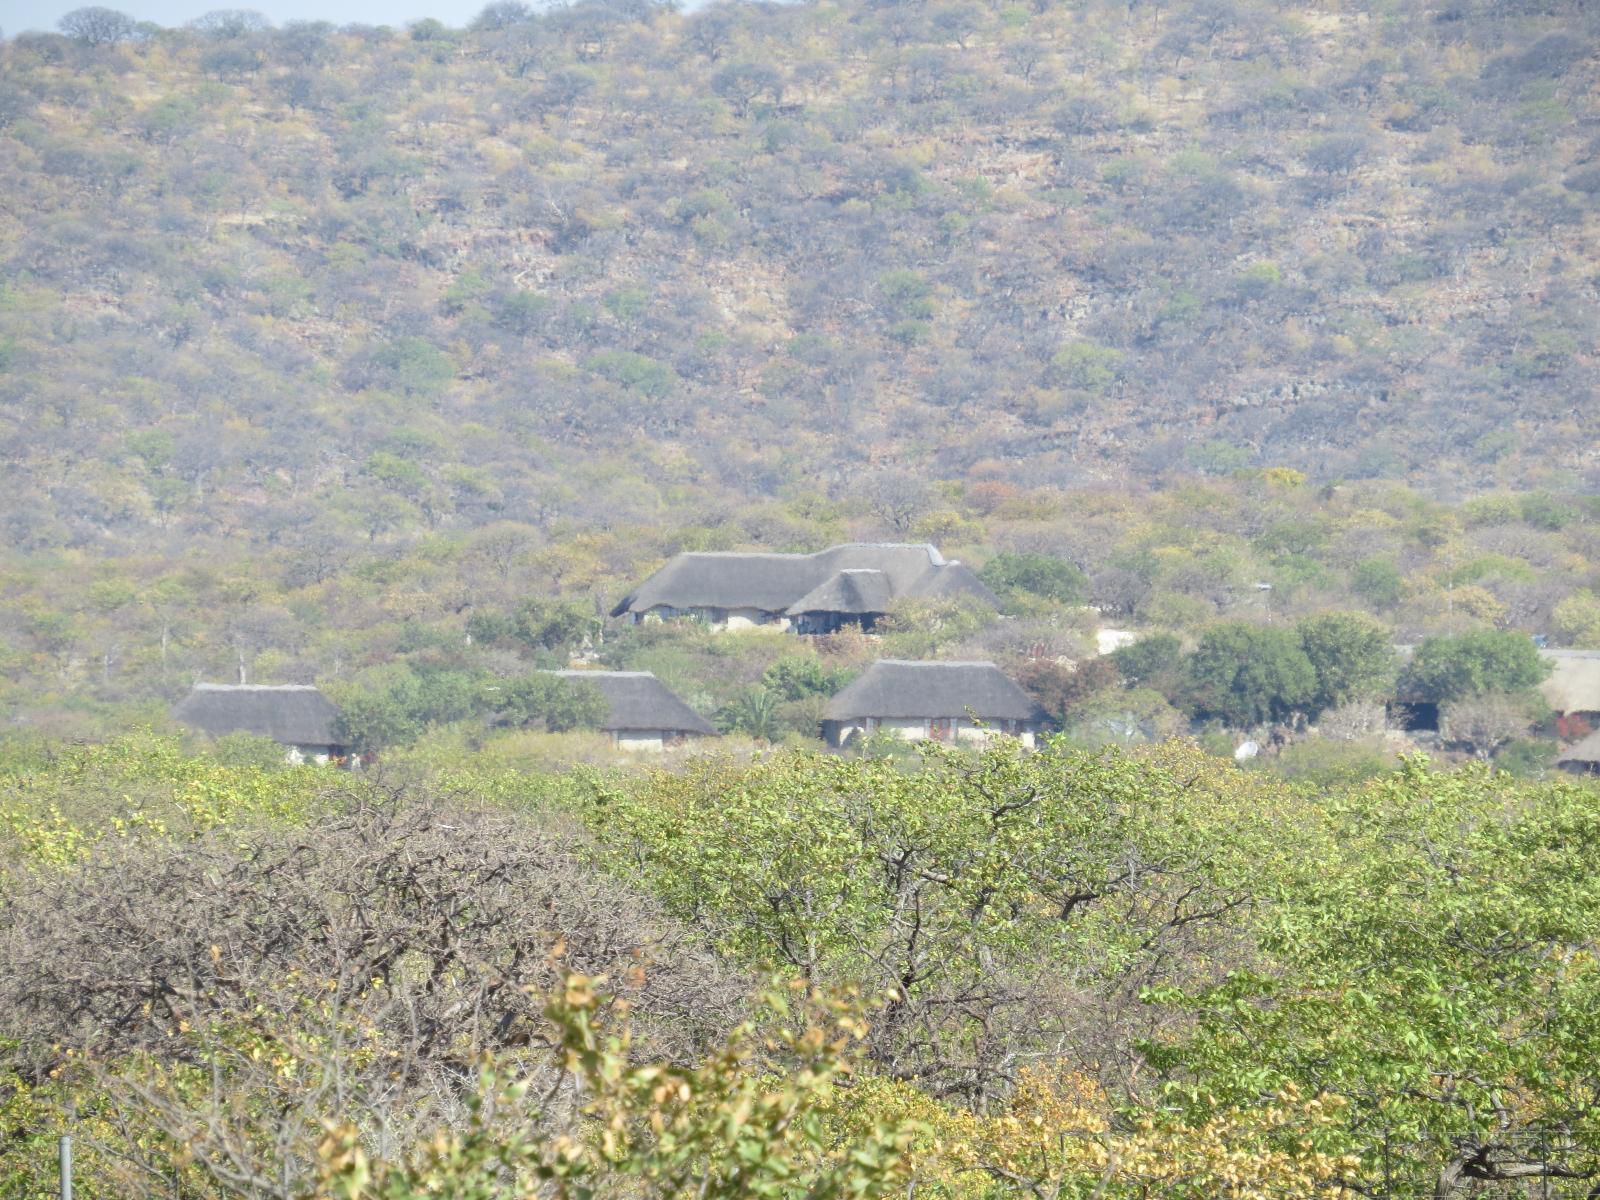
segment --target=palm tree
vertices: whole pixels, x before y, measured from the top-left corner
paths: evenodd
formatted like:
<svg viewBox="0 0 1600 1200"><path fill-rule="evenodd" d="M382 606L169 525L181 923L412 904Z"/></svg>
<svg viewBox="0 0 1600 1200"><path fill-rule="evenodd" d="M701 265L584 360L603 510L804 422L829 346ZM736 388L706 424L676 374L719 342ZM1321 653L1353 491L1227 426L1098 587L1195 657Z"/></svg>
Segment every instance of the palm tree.
<svg viewBox="0 0 1600 1200"><path fill-rule="evenodd" d="M777 695L763 687L753 687L742 693L717 713L717 722L724 732L740 732L762 741L773 742L782 734L782 723L779 715Z"/></svg>

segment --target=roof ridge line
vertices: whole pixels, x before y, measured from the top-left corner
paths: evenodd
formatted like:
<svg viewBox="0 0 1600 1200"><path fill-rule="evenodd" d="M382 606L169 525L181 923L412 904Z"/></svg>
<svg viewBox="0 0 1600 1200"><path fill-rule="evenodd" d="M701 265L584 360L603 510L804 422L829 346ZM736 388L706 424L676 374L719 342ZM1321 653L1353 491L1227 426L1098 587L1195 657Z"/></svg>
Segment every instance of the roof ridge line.
<svg viewBox="0 0 1600 1200"><path fill-rule="evenodd" d="M655 677L653 671L638 671L603 669L571 668L561 669L542 669L542 673L546 673L565 676L590 676Z"/></svg>
<svg viewBox="0 0 1600 1200"><path fill-rule="evenodd" d="M314 684L232 684L197 682L191 685L193 690L221 691L316 691L321 690Z"/></svg>
<svg viewBox="0 0 1600 1200"><path fill-rule="evenodd" d="M927 660L892 658L881 658L874 661L874 665L878 663L921 666L998 666L993 660Z"/></svg>

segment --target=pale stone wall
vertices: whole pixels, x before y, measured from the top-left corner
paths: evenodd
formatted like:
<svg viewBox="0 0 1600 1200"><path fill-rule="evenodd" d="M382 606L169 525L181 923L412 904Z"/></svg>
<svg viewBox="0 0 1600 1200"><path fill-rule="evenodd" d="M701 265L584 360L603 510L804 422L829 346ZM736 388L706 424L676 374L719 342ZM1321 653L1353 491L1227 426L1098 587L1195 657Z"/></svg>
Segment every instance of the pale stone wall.
<svg viewBox="0 0 1600 1200"><path fill-rule="evenodd" d="M921 740L930 736L930 723L927 719L913 718L897 718L893 719L879 719L878 730L907 741Z"/></svg>
<svg viewBox="0 0 1600 1200"><path fill-rule="evenodd" d="M726 619L721 628L736 629L760 628L778 631L788 630L791 621L784 616L753 608L728 609Z"/></svg>
<svg viewBox="0 0 1600 1200"><path fill-rule="evenodd" d="M716 630L737 630L759 628L776 632L787 631L791 623L787 617L755 608L716 609L707 607L680 609L661 604L642 614L631 614L632 623L654 622L685 617L703 621Z"/></svg>
<svg viewBox="0 0 1600 1200"><path fill-rule="evenodd" d="M824 735L829 744L837 747L847 745L853 738L885 733L906 741L924 740L933 737L932 722L928 719L863 719L830 727ZM1036 726L1024 723L1011 732L992 725L979 725L967 718L950 718L950 736L957 741L980 744L1002 737L1014 737L1029 749L1036 745Z"/></svg>
<svg viewBox="0 0 1600 1200"><path fill-rule="evenodd" d="M1138 640L1138 633L1134 631L1110 629L1099 629L1096 634L1096 645L1097 653L1101 655L1108 655L1126 646L1131 645Z"/></svg>
<svg viewBox="0 0 1600 1200"><path fill-rule="evenodd" d="M987 743L997 738L1008 737L1015 738L1028 748L1034 748L1036 737L1034 727L1025 723L1011 733L994 725L976 724L965 717L956 722L955 737L958 741L977 743Z"/></svg>
<svg viewBox="0 0 1600 1200"><path fill-rule="evenodd" d="M843 746L855 738L885 734L907 741L923 740L930 736L929 720L910 718L878 719L866 718L847 723L841 723L829 738L830 745Z"/></svg>
<svg viewBox="0 0 1600 1200"><path fill-rule="evenodd" d="M666 749L668 736L664 730L628 730L618 732L615 736L615 744L620 750L643 752L659 752Z"/></svg>
<svg viewBox="0 0 1600 1200"><path fill-rule="evenodd" d="M830 746L843 747L856 738L870 736L871 732L864 721L852 722L824 722L824 739Z"/></svg>

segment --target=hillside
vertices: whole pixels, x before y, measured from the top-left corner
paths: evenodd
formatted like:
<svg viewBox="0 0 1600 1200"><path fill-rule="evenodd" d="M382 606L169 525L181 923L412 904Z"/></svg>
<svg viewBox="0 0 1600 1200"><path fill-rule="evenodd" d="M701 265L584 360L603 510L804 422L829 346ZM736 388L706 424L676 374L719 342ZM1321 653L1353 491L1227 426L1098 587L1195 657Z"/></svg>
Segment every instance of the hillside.
<svg viewBox="0 0 1600 1200"><path fill-rule="evenodd" d="M1577 0L1366 5L1175 0L1171 3L718 5L687 15L624 0L531 12L512 0L488 7L468 29L284 27L221 13L193 28L18 35L0 47L0 460L5 464L6 676L29 687L110 685L129 669L189 674L271 647L279 671L313 677L379 650L340 648L332 631L451 619L504 593L581 594L600 604L674 549L739 545L810 549L843 536L926 537L958 550L1038 549L1140 578L1113 608L1178 627L1217 615L1261 572L1310 598L1350 595L1349 571L1376 556L1431 596L1399 629L1426 629L1451 589L1513 574L1483 619L1535 629L1573 586L1594 582L1588 534L1560 520L1460 517L1430 504L1485 492L1580 495L1596 483L1600 209L1600 13ZM1299 499L1258 481L1267 468L1308 483ZM1206 500L1169 490L1210 475Z"/></svg>

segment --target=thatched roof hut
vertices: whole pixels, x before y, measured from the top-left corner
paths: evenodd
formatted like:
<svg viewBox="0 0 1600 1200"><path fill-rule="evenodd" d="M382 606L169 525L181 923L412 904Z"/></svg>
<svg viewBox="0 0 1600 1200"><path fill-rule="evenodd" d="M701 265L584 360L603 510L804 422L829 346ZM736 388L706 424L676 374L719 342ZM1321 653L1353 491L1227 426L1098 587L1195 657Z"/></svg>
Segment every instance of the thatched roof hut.
<svg viewBox="0 0 1600 1200"><path fill-rule="evenodd" d="M173 709L173 718L182 724L215 737L240 732L269 738L290 747L338 748L338 710L316 687L307 685L233 685L201 683Z"/></svg>
<svg viewBox="0 0 1600 1200"><path fill-rule="evenodd" d="M1033 723L1047 721L1047 713L993 662L981 661L932 662L885 659L875 662L864 674L831 698L824 711L825 721L852 721L861 719L960 718L969 714L984 722L1016 721Z"/></svg>
<svg viewBox="0 0 1600 1200"><path fill-rule="evenodd" d="M797 616L814 613L831 612L854 615L882 614L887 612L893 600L893 590L887 574L879 570L863 568L849 568L834 574L786 609L786 615Z"/></svg>
<svg viewBox="0 0 1600 1200"><path fill-rule="evenodd" d="M929 544L845 544L812 554L693 552L676 555L615 606L612 616L641 616L653 610L751 610L776 615L827 612L863 614L885 612L892 601L901 597L968 596L997 609L998 601L972 570L960 563L947 561ZM825 608L818 606L835 599L849 607Z"/></svg>
<svg viewBox="0 0 1600 1200"><path fill-rule="evenodd" d="M1600 650L1542 650L1541 657L1553 667L1550 675L1537 689L1551 709L1559 714L1593 712L1600 712Z"/></svg>
<svg viewBox="0 0 1600 1200"><path fill-rule="evenodd" d="M1557 759L1557 766L1570 772L1591 774L1600 773L1600 730L1588 735L1561 753Z"/></svg>
<svg viewBox="0 0 1600 1200"><path fill-rule="evenodd" d="M671 735L715 736L718 731L673 692L651 672L629 671L565 670L551 673L566 679L594 685L608 705L608 713L601 726L602 731L616 735L644 732L659 732Z"/></svg>

